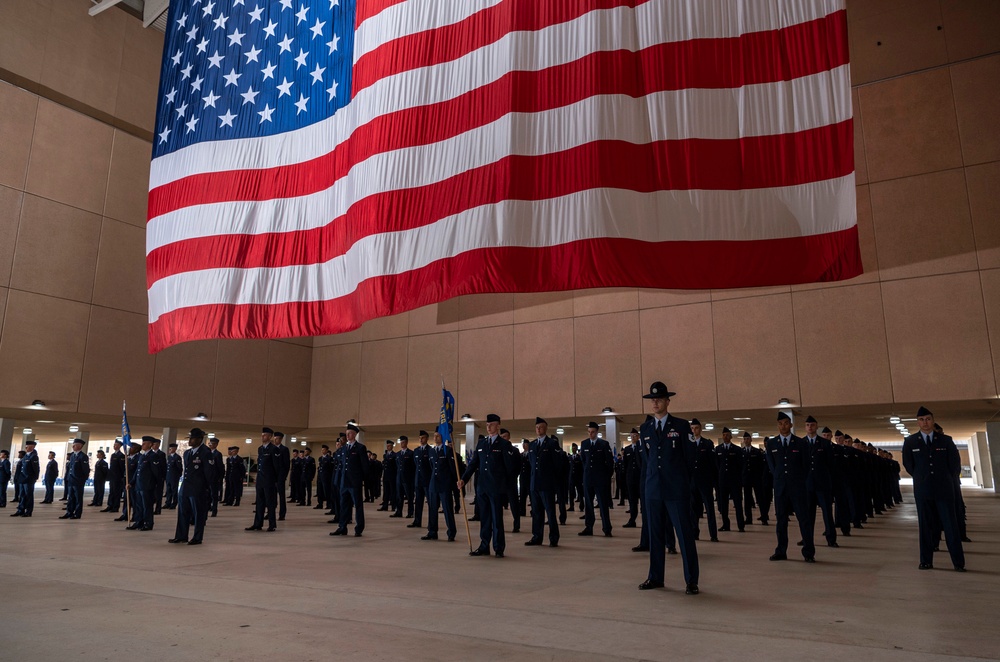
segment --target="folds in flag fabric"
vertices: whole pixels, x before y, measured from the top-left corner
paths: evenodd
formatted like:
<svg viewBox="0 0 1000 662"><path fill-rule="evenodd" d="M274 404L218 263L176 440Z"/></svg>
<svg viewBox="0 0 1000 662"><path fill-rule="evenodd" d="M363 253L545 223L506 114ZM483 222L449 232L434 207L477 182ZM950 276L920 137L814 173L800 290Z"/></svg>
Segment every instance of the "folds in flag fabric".
<svg viewBox="0 0 1000 662"><path fill-rule="evenodd" d="M862 272L856 222L852 115L846 13L843 0L176 0L171 3L156 121L147 228L147 273L150 351L193 339L282 337L340 333L370 320L469 293L547 291L597 287L726 288L847 279Z"/></svg>
<svg viewBox="0 0 1000 662"><path fill-rule="evenodd" d="M455 406L455 400L452 394L446 389L442 388L442 392L443 401L440 414L439 424L437 430L442 437L442 443L449 443L452 439L452 435Z"/></svg>
<svg viewBox="0 0 1000 662"><path fill-rule="evenodd" d="M123 400L122 427L122 441L125 454L128 455L131 448L131 438L130 427L127 420L126 406Z"/></svg>

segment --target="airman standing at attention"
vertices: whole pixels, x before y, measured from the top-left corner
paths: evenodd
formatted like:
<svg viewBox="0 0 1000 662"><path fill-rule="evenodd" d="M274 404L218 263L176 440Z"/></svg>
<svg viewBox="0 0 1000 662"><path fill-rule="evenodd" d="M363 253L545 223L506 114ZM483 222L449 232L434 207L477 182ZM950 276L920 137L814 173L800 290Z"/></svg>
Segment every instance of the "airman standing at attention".
<svg viewBox="0 0 1000 662"><path fill-rule="evenodd" d="M441 434L434 432L434 439L435 445L427 450L431 469L431 475L428 485L428 527L427 534L420 539L425 540L438 540L438 507L442 506L446 528L446 532L448 541L454 541L457 532L453 502L453 486L457 480L455 463L450 443L443 443Z"/></svg>
<svg viewBox="0 0 1000 662"><path fill-rule="evenodd" d="M420 430L418 435L419 445L413 452L415 470L414 485L414 513L412 522L406 526L410 528L417 528L422 527L423 512L428 493L431 470L429 454L431 449L428 445L429 435L425 430Z"/></svg>
<svg viewBox="0 0 1000 662"><path fill-rule="evenodd" d="M722 523L721 531L730 531L729 502L733 502L739 532L744 532L745 526L742 498L742 485L744 470L744 455L732 442L732 434L726 427L723 432L723 443L715 447L719 475L717 492L718 500L718 507Z"/></svg>
<svg viewBox="0 0 1000 662"><path fill-rule="evenodd" d="M159 474L155 484L152 497L154 506L154 515L160 515L165 488L167 460L166 454L161 449L161 440L154 437L151 446L151 453L156 455L157 465L164 468L163 472Z"/></svg>
<svg viewBox="0 0 1000 662"><path fill-rule="evenodd" d="M675 395L661 382L654 382L643 398L650 401L653 417L644 422L640 430L640 441L646 470L644 523L648 516L650 563L647 580L638 586L641 591L663 587L668 520L672 527L681 553L687 594L698 594L699 567L690 502L695 446L690 442L691 428L686 420L672 416L668 412L671 397Z"/></svg>
<svg viewBox="0 0 1000 662"><path fill-rule="evenodd" d="M396 491L397 495L396 510L390 517L402 518L404 501L406 502L407 511L406 518L413 518L413 503L415 476L416 471L413 451L408 448L408 439L407 435L400 435L399 440L401 449L395 454L396 462Z"/></svg>
<svg viewBox="0 0 1000 662"><path fill-rule="evenodd" d="M55 459L55 453L51 451L48 454L48 459L42 480L45 491L43 499L40 503L45 504L51 504L54 500L54 488L56 480L58 476L58 463Z"/></svg>
<svg viewBox="0 0 1000 662"><path fill-rule="evenodd" d="M956 571L965 572L965 558L956 515L953 478L960 470L960 455L951 437L935 431L933 414L923 405L916 414L919 431L905 438L902 453L903 466L913 478L914 497L917 507L920 563L919 569L932 569L934 548L938 539L935 524L939 525L944 533L952 563Z"/></svg>
<svg viewBox="0 0 1000 662"><path fill-rule="evenodd" d="M301 466L299 488L299 506L312 506L312 489L313 481L316 475L316 464L315 460L312 456L311 448L307 447L302 451L300 459Z"/></svg>
<svg viewBox="0 0 1000 662"><path fill-rule="evenodd" d="M829 547L839 547L837 540L836 525L833 513L833 469L835 458L832 443L827 439L817 435L818 421L812 416L808 416L805 423L806 430L805 445L808 458L808 470L806 481L807 502L806 507L807 513L812 521L812 528L815 528L816 511L817 505L822 513L824 524L824 535Z"/></svg>
<svg viewBox="0 0 1000 662"><path fill-rule="evenodd" d="M277 474L276 448L272 442L274 433L272 429L265 426L262 430L261 444L258 448L257 460L256 489L256 508L253 524L244 530L249 531L259 531L263 529L263 524L266 511L269 524L267 531L272 532L276 530Z"/></svg>
<svg viewBox="0 0 1000 662"><path fill-rule="evenodd" d="M215 457L203 443L205 432L198 428L193 428L189 435L189 447L183 455L184 474L179 499L178 520L174 538L168 540L169 544L186 542L190 545L201 545L211 499L210 493L216 479L216 473L222 470L221 466L216 464ZM193 536L189 537L189 531L192 523L194 527Z"/></svg>
<svg viewBox="0 0 1000 662"><path fill-rule="evenodd" d="M495 414L488 414L487 419L487 436L479 442L461 479L457 481L458 488L462 489L468 480L478 473L478 485L477 496L479 500L480 522L480 547L470 552L470 556L489 556L491 540L496 557L500 558L504 557L505 543L502 502L513 466L515 451L509 442L499 436L501 418Z"/></svg>
<svg viewBox="0 0 1000 662"><path fill-rule="evenodd" d="M355 424L348 424L346 434L347 443L342 447L342 460L340 470L341 502L338 529L330 533L331 536L346 535L352 506L355 513L354 519L355 525L354 533L355 537L361 537L365 527L364 506L364 479L368 472L368 450L362 443L356 440L359 429Z"/></svg>
<svg viewBox="0 0 1000 662"><path fill-rule="evenodd" d="M78 519L82 516L84 489L86 481L90 474L90 463L89 458L82 450L85 442L81 439L74 439L72 443L73 452L70 454L67 471L64 477L69 486L69 495L66 507L66 513L59 519Z"/></svg>
<svg viewBox="0 0 1000 662"><path fill-rule="evenodd" d="M521 517L518 503L517 480L521 470L522 459L520 452L515 452L513 456L513 470L510 476L510 481L507 486L505 498L504 500L511 513L513 525L512 532L517 534L520 530L520 521ZM500 436L509 442L510 440L510 433L508 430L501 428Z"/></svg>
<svg viewBox="0 0 1000 662"><path fill-rule="evenodd" d="M718 470L713 442L701 437L702 425L696 417L690 421L690 427L692 434L690 442L693 447L692 486L692 497L696 519L693 523L696 541L700 533L699 520L703 511L706 518L711 541L718 542L715 512L716 507L714 492L718 482Z"/></svg>
<svg viewBox="0 0 1000 662"><path fill-rule="evenodd" d="M109 467L105 458L107 454L102 450L97 450L97 460L95 463L93 483L94 489L94 493L92 501L88 506L102 507L104 503L105 489L105 484L107 480Z"/></svg>
<svg viewBox="0 0 1000 662"><path fill-rule="evenodd" d="M9 459L9 451L3 448L0 452L0 508L6 508L7 504L7 490L8 484L12 476L12 471Z"/></svg>
<svg viewBox="0 0 1000 662"><path fill-rule="evenodd" d="M612 529L609 510L609 502L611 497L610 482L614 467L614 458L608 441L598 437L599 425L595 422L588 422L588 437L581 442L580 451L583 462L583 483L584 489L585 529L577 534L583 536L592 536L595 519L593 500L596 496L602 522L602 529L605 537L612 537Z"/></svg>
<svg viewBox="0 0 1000 662"><path fill-rule="evenodd" d="M777 420L778 434L767 441L766 446L768 464L773 475L775 499L777 548L769 560L778 561L787 559L788 533L788 523L790 514L794 512L801 533L803 557L807 563L815 563L815 552L811 522L807 512L806 478L808 469L808 456L802 439L791 433L792 425L790 417L783 412L779 412Z"/></svg>
<svg viewBox="0 0 1000 662"><path fill-rule="evenodd" d="M527 454L523 459L530 467L531 510L532 524L532 537L524 545L529 546L541 545L544 537L544 525L547 518L549 525L549 541L551 547L557 547L560 535L558 522L556 518L555 493L558 487L557 466L557 455L558 441L547 436L547 421L536 416L536 439L529 444Z"/></svg>
<svg viewBox="0 0 1000 662"><path fill-rule="evenodd" d="M21 487L18 509L10 515L13 517L31 517L33 513L34 497L34 487L39 475L39 461L35 449L36 443L34 439L25 440L25 455L19 462L17 466L17 473L19 477L19 483Z"/></svg>

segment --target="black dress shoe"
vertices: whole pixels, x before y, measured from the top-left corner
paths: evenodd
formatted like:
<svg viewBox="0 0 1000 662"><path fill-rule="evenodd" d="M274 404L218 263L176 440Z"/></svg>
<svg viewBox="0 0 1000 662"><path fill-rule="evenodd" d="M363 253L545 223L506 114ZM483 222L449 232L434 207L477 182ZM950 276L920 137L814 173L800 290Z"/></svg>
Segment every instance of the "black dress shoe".
<svg viewBox="0 0 1000 662"><path fill-rule="evenodd" d="M175 544L183 543L187 543L189 541L185 539L181 539L173 538L172 539L168 539L168 543Z"/></svg>
<svg viewBox="0 0 1000 662"><path fill-rule="evenodd" d="M577 536L593 536L593 531L588 529L584 529L584 530L579 532Z"/></svg>
<svg viewBox="0 0 1000 662"><path fill-rule="evenodd" d="M835 548L839 548L839 544L835 541L833 541L828 543L828 547Z"/></svg>
<svg viewBox="0 0 1000 662"><path fill-rule="evenodd" d="M776 554L772 554L769 558L770 561L780 561L787 560L787 556L785 554L781 554L775 553Z"/></svg>
<svg viewBox="0 0 1000 662"><path fill-rule="evenodd" d="M502 558L504 557L504 553L502 552L495 552L495 557L498 558Z"/></svg>
<svg viewBox="0 0 1000 662"><path fill-rule="evenodd" d="M638 546L632 547L632 551L635 552L647 552L649 551L649 547L640 545Z"/></svg>
<svg viewBox="0 0 1000 662"><path fill-rule="evenodd" d="M539 540L533 538L523 544L526 546L537 546L542 545L542 542Z"/></svg>
<svg viewBox="0 0 1000 662"><path fill-rule="evenodd" d="M379 511L386 511L389 509L386 507L380 507L376 510Z"/></svg>
<svg viewBox="0 0 1000 662"><path fill-rule="evenodd" d="M426 535L421 537L421 540L437 540L438 536L435 534L428 534Z"/></svg>
<svg viewBox="0 0 1000 662"><path fill-rule="evenodd" d="M738 532L743 533L745 532L745 528L740 528L739 527Z"/></svg>
<svg viewBox="0 0 1000 662"><path fill-rule="evenodd" d="M933 565L931 564L925 564L921 563L918 568L918 569L922 570L926 570L933 569Z"/></svg>
<svg viewBox="0 0 1000 662"><path fill-rule="evenodd" d="M191 545L201 545L203 541L199 540L191 540L186 544Z"/></svg>
<svg viewBox="0 0 1000 662"><path fill-rule="evenodd" d="M8 515L11 517L21 517L22 515L23 514L19 512L15 512Z"/></svg>
<svg viewBox="0 0 1000 662"><path fill-rule="evenodd" d="M700 592L697 584L689 583L686 586L685 594L689 595L696 595Z"/></svg>
<svg viewBox="0 0 1000 662"><path fill-rule="evenodd" d="M482 520L478 517L474 516L470 518L469 517L469 521L480 521Z"/></svg>
<svg viewBox="0 0 1000 662"><path fill-rule="evenodd" d="M515 527L512 529L512 533L518 533L520 532L520 528L519 527Z"/></svg>
<svg viewBox="0 0 1000 662"><path fill-rule="evenodd" d="M337 536L346 535L346 530L338 529L334 531L329 533L330 536Z"/></svg>
<svg viewBox="0 0 1000 662"><path fill-rule="evenodd" d="M960 572L967 572L965 567L963 566L955 566L955 571Z"/></svg>
<svg viewBox="0 0 1000 662"><path fill-rule="evenodd" d="M663 588L664 584L661 582L655 582L648 579L642 583L638 586L639 590L649 590L659 588Z"/></svg>
<svg viewBox="0 0 1000 662"><path fill-rule="evenodd" d="M490 554L488 549L485 550L480 548L470 552L469 553L470 556L489 556Z"/></svg>
<svg viewBox="0 0 1000 662"><path fill-rule="evenodd" d="M276 527L274 526L269 526L266 530L266 532L272 532L276 531Z"/></svg>
<svg viewBox="0 0 1000 662"><path fill-rule="evenodd" d="M71 516L69 514L65 514L61 516L60 515L59 519L69 519ZM133 527L128 527L131 528L135 528Z"/></svg>
<svg viewBox="0 0 1000 662"><path fill-rule="evenodd" d="M126 521L127 518L125 516L121 516L117 518L113 521L121 522L119 521Z"/></svg>
<svg viewBox="0 0 1000 662"><path fill-rule="evenodd" d="M362 533L360 532L355 532L354 535L354 537L362 537Z"/></svg>
<svg viewBox="0 0 1000 662"><path fill-rule="evenodd" d="M105 508L99 511L100 512L104 513L107 512L114 512L109 508Z"/></svg>
<svg viewBox="0 0 1000 662"><path fill-rule="evenodd" d="M726 526L725 526L718 528L718 531L725 532L726 532L730 531L730 527Z"/></svg>
<svg viewBox="0 0 1000 662"><path fill-rule="evenodd" d="M421 528L421 524L411 523L405 526L408 528Z"/></svg>
<svg viewBox="0 0 1000 662"><path fill-rule="evenodd" d="M446 539L450 542L454 542L455 541L455 537L454 536L450 536Z"/></svg>
<svg viewBox="0 0 1000 662"><path fill-rule="evenodd" d="M973 541L966 536L964 536L960 539L965 543L970 543Z"/></svg>
<svg viewBox="0 0 1000 662"><path fill-rule="evenodd" d="M314 509L323 509L323 507L322 505L318 505L313 508Z"/></svg>
<svg viewBox="0 0 1000 662"><path fill-rule="evenodd" d="M842 535L847 537L851 537L851 533L848 529L847 531L842 531Z"/></svg>
<svg viewBox="0 0 1000 662"><path fill-rule="evenodd" d="M713 536L715 537L711 537L710 540L712 542L719 542L719 540L717 536Z"/></svg>
<svg viewBox="0 0 1000 662"><path fill-rule="evenodd" d="M245 528L245 531L258 531L262 530L262 526L251 526Z"/></svg>
<svg viewBox="0 0 1000 662"><path fill-rule="evenodd" d="M627 522L621 526L623 527L621 528L636 528L636 526L635 522Z"/></svg>
<svg viewBox="0 0 1000 662"><path fill-rule="evenodd" d="M804 561L807 563L816 563L816 561L814 557L810 556L809 557L805 557Z"/></svg>
<svg viewBox="0 0 1000 662"><path fill-rule="evenodd" d="M390 518L402 518L402 516L401 514L397 514L393 513L395 514L390 515Z"/></svg>
<svg viewBox="0 0 1000 662"><path fill-rule="evenodd" d="M153 530L153 527L151 526L144 526L139 528L140 531L149 531Z"/></svg>
<svg viewBox="0 0 1000 662"><path fill-rule="evenodd" d="M804 545L804 542L801 540L797 542L796 545L801 547L802 546Z"/></svg>
<svg viewBox="0 0 1000 662"><path fill-rule="evenodd" d="M675 555L678 553L677 552L676 548L672 547L668 548L667 549L667 554L671 555Z"/></svg>
<svg viewBox="0 0 1000 662"><path fill-rule="evenodd" d="M284 521L285 519L285 517L284 516L280 516L276 519L278 519L278 521Z"/></svg>
<svg viewBox="0 0 1000 662"><path fill-rule="evenodd" d="M605 532L604 535L606 537L613 537L613 535L611 531L607 531L609 532Z"/></svg>

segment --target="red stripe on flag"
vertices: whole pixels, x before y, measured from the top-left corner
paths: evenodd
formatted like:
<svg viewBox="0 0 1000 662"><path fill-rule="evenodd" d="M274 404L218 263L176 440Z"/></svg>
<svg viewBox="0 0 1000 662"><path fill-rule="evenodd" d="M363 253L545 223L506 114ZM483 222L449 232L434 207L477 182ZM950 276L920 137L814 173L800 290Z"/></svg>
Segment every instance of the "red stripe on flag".
<svg viewBox="0 0 1000 662"><path fill-rule="evenodd" d="M684 288L702 289L764 286L844 280L863 273L856 226L847 230L815 236L747 242L678 242L648 243L622 239L587 240L548 248L503 247L472 251L402 274L365 280L352 294L334 300L263 305L210 305L181 308L165 314L149 325L149 350L154 353L179 342L211 338L271 338L322 335L351 331L370 319L401 313L455 296L488 292L530 292L611 287ZM602 265L595 269L577 269L580 264Z"/></svg>
<svg viewBox="0 0 1000 662"><path fill-rule="evenodd" d="M690 40L660 44L660 63L666 76L678 65L695 64L702 72L717 73L721 79L731 80L740 74L751 74L759 68L769 71L780 70L783 75L770 80L786 80L806 75L817 62L832 57L842 63L847 61L848 50L846 9L821 18L774 30L743 34L738 37ZM533 31L564 22L588 13L591 4L555 3L547 10L528 14L528 5L520 0L510 0L491 9L480 12L455 25L409 35L386 43L359 58L352 73L352 86L354 95L381 79L398 73L451 61L498 40L511 31ZM508 13L486 21L482 17L495 11ZM708 87L732 87L747 83L726 84L708 85ZM629 3L607 0L599 4L616 5ZM511 15L510 5L516 5L521 11Z"/></svg>
<svg viewBox="0 0 1000 662"><path fill-rule="evenodd" d="M229 201L248 201L302 196L328 188L357 164L379 153L437 142L485 125L511 112L531 113L561 107L596 95L621 94L636 98L655 92L693 88L727 88L786 80L789 72L779 58L767 58L763 63L743 62L720 66L719 57L711 46L713 40L682 42L691 52L667 53L678 44L659 45L636 53L621 51L596 53L567 64L536 72L511 72L495 82L440 104L413 108L378 117L362 127L330 153L302 163L272 168L209 173L189 176L153 189L149 194L148 217L153 218L187 206ZM796 75L805 76L836 68L848 62L848 49L841 30L847 31L844 23L833 20L828 44L812 44L808 52L810 56L796 66ZM685 62L689 68L682 68L676 63Z"/></svg>
<svg viewBox="0 0 1000 662"><path fill-rule="evenodd" d="M408 1L406 0L357 0L356 4L355 25L356 27L366 20L375 16L390 7Z"/></svg>
<svg viewBox="0 0 1000 662"><path fill-rule="evenodd" d="M506 0L453 24L404 36L387 42L361 56L355 63L352 75L352 87L355 94L381 79L401 72L448 62L495 42L512 32L532 32L570 21L594 11L622 7L633 7L644 4L650 0L597 0L566 2L541 2L518 0Z"/></svg>
<svg viewBox="0 0 1000 662"><path fill-rule="evenodd" d="M358 239L378 233L400 231L424 226L465 210L506 200L545 200L600 187L645 192L664 190L733 190L783 187L843 177L853 172L853 121L848 121L799 133L734 140L701 140L665 141L639 145L617 141L594 142L561 152L539 156L511 156L425 187L381 192L358 201L345 214L319 229L252 235L218 235L174 242L151 251L147 257L147 285L172 274L215 268L250 268L322 263L345 253Z"/></svg>

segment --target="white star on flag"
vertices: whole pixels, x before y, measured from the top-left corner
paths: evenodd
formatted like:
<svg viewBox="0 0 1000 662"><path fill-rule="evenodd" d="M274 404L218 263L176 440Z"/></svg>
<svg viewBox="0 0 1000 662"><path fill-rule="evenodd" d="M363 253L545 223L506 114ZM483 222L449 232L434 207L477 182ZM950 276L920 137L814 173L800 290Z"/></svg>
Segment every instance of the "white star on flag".
<svg viewBox="0 0 1000 662"><path fill-rule="evenodd" d="M233 33L229 35L229 39L230 45L234 45L238 46L241 45L242 38L247 35L244 33L240 33L237 27Z"/></svg>
<svg viewBox="0 0 1000 662"><path fill-rule="evenodd" d="M214 91L210 91L208 95L202 98L205 104L205 108L211 107L215 108L215 102L222 97L214 95Z"/></svg>
<svg viewBox="0 0 1000 662"><path fill-rule="evenodd" d="M283 78L283 83L276 86L279 91L279 99L285 95L290 95L290 89L293 84L293 82L288 81L287 78Z"/></svg>
<svg viewBox="0 0 1000 662"><path fill-rule="evenodd" d="M228 111L224 115L218 116L221 121L220 128L227 126L232 127L233 125L233 120L238 116Z"/></svg>
<svg viewBox="0 0 1000 662"><path fill-rule="evenodd" d="M324 67L320 67L317 62L315 69L309 74L313 79L313 84L317 83L322 83L322 75L326 68Z"/></svg>
<svg viewBox="0 0 1000 662"><path fill-rule="evenodd" d="M247 64L252 61L257 62L259 54L262 52L261 49L257 49L256 47L252 47L250 51L244 53L247 59Z"/></svg>
<svg viewBox="0 0 1000 662"><path fill-rule="evenodd" d="M300 99L294 104L297 108L297 115L302 112L307 112L306 105L310 99L303 96L305 95L300 94Z"/></svg>
<svg viewBox="0 0 1000 662"><path fill-rule="evenodd" d="M240 95L244 100L244 104L249 103L253 104L255 102L255 98L259 95L259 92L254 90L251 86L248 90Z"/></svg>
<svg viewBox="0 0 1000 662"><path fill-rule="evenodd" d="M320 22L318 18L317 18L315 23L310 29L314 36L313 38L320 37L322 36L322 30L326 23L324 22Z"/></svg>
<svg viewBox="0 0 1000 662"><path fill-rule="evenodd" d="M257 113L261 118L260 122L261 124L265 121L271 122L271 117L275 109L270 108L269 104L265 104L265 108Z"/></svg>
<svg viewBox="0 0 1000 662"><path fill-rule="evenodd" d="M199 119L197 116L192 116L190 120L186 123L187 129L187 133L190 133L194 131Z"/></svg>
<svg viewBox="0 0 1000 662"><path fill-rule="evenodd" d="M300 48L300 54L293 59L297 64L296 69L306 65L306 59L309 53Z"/></svg>

